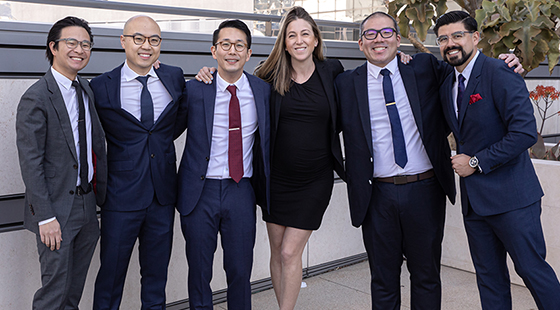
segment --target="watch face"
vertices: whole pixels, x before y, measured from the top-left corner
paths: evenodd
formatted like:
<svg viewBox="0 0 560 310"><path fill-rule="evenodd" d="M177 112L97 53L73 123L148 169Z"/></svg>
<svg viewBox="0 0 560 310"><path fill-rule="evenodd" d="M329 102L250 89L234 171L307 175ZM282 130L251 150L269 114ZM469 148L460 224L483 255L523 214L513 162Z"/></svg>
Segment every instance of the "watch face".
<svg viewBox="0 0 560 310"><path fill-rule="evenodd" d="M475 157L471 157L469 161L469 166L472 168L476 168L478 165L478 159Z"/></svg>

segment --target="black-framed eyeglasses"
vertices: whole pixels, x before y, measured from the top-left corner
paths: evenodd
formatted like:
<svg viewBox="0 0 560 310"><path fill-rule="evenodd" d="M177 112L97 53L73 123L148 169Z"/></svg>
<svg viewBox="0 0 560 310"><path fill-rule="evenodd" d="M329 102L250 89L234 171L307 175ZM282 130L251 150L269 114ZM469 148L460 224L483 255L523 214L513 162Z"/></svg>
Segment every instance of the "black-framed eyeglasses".
<svg viewBox="0 0 560 310"><path fill-rule="evenodd" d="M124 37L131 37L136 45L143 45L146 40L148 40L149 45L154 46L159 46L162 40L161 36L155 35L148 37L145 36L140 34L128 35L123 34Z"/></svg>
<svg viewBox="0 0 560 310"><path fill-rule="evenodd" d="M90 51L94 43L87 40L79 41L77 39L71 38L62 38L64 39L59 39L54 42L65 41L66 45L69 49L76 49L79 44L83 50L86 51Z"/></svg>
<svg viewBox="0 0 560 310"><path fill-rule="evenodd" d="M471 33L470 34L474 33L474 31L458 31L453 33L452 33L450 37L446 35L438 36L436 39L436 44L439 46L447 45L449 42L449 38L456 43L458 43L462 41L467 33Z"/></svg>
<svg viewBox="0 0 560 310"><path fill-rule="evenodd" d="M382 38L386 39L390 38L396 33L396 29L389 27L388 28L384 28L379 30L375 29L368 29L364 31L363 31L362 35L365 39L369 40L373 40L376 39L378 34L380 34Z"/></svg>
<svg viewBox="0 0 560 310"><path fill-rule="evenodd" d="M247 46L246 45L245 43L239 42L238 42L234 44L228 41L220 41L222 42L217 42L216 45L220 45L223 51L229 51L233 45L237 52L243 52Z"/></svg>

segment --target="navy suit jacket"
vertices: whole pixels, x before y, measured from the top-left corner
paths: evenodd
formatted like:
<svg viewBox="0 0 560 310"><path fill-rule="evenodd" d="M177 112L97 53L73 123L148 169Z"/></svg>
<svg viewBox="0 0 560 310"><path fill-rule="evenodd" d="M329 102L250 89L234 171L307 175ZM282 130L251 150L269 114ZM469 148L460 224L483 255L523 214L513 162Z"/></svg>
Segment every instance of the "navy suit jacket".
<svg viewBox="0 0 560 310"><path fill-rule="evenodd" d="M490 58L480 53L475 63L463 97L459 121L455 114L452 95L452 89L456 74L449 74L442 87L441 94L446 119L456 138L457 144L457 154L463 153L470 156L476 156L483 173L475 173L460 180L462 209L464 214L468 211L468 201L476 213L482 216L494 215L525 207L539 200L544 195L527 151L537 140L536 122L526 85L522 77L510 68L501 60ZM475 102L470 98L478 95L482 98Z"/></svg>
<svg viewBox="0 0 560 310"><path fill-rule="evenodd" d="M161 205L175 204L177 195L176 178L176 156L174 142L175 125L178 107L181 100L185 83L182 69L162 64L155 71L161 81L173 99L165 109L151 128L147 128L135 117L121 107L120 96L121 65L113 70L93 79L91 85L95 95L97 111L106 134L107 144L108 170L108 179L106 201L102 207L107 210L120 211L128 211L139 210L149 207L155 197Z"/></svg>
<svg viewBox="0 0 560 310"><path fill-rule="evenodd" d="M339 135L340 129L340 121L337 114L339 109L337 104L335 91L333 86L335 78L345 70L339 60L333 59L328 59L321 61L314 58L315 65L329 104L330 110L331 131L329 133L331 145L331 151L334 161L334 168L338 175L344 180L345 176L343 163L343 159ZM272 156L274 156L274 146L283 97L273 89L271 100L271 144Z"/></svg>
<svg viewBox="0 0 560 310"><path fill-rule="evenodd" d="M216 94L216 83L206 84L193 79L186 83L184 99L179 114L178 127L188 127L186 143L179 169L179 196L177 204L177 208L181 215L186 216L194 209L198 202L204 186L210 156ZM269 109L270 87L267 83L256 77L245 72L253 94L257 112L258 129L255 134L255 142L253 148L253 176L251 181L255 192L257 203L262 206L268 206L270 178L270 114ZM213 77L216 81L216 72Z"/></svg>
<svg viewBox="0 0 560 310"><path fill-rule="evenodd" d="M347 71L338 76L335 82L339 102L346 158L345 164L348 193L352 224L357 227L361 225L366 215L371 200L373 177L373 151L367 81L367 62L354 70ZM449 131L445 123L439 93L440 86L444 79L452 70L447 64L440 62L431 54L417 54L407 66L399 61L398 65L417 126L424 145L438 181L450 201L454 204L456 192L453 173L450 161L450 150L447 138Z"/></svg>

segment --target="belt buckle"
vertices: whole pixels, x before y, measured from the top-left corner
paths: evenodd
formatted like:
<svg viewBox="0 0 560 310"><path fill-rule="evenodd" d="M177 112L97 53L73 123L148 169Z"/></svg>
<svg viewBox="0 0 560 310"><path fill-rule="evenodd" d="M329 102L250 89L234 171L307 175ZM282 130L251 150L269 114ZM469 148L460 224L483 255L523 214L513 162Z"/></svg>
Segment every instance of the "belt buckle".
<svg viewBox="0 0 560 310"><path fill-rule="evenodd" d="M402 175L398 176L394 176L393 179L393 184L398 185L403 185L408 183L407 180L407 176L405 175Z"/></svg>

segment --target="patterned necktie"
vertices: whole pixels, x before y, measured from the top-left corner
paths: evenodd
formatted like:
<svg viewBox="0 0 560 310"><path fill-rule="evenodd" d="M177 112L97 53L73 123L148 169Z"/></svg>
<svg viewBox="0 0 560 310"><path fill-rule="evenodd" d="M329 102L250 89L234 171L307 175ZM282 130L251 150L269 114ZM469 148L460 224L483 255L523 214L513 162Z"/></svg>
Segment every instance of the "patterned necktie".
<svg viewBox="0 0 560 310"><path fill-rule="evenodd" d="M150 76L138 76L136 79L141 83L143 87L141 93L141 122L145 127L149 129L153 126L154 118L153 103L152 98L147 86L147 81Z"/></svg>
<svg viewBox="0 0 560 310"><path fill-rule="evenodd" d="M231 94L231 98L229 104L229 132L228 155L229 170L231 178L238 184L244 174L243 161L243 148L242 143L241 120L239 100L236 95L236 85L231 85L226 88Z"/></svg>
<svg viewBox="0 0 560 310"><path fill-rule="evenodd" d="M382 69L380 73L383 75L383 91L386 103L387 110L391 126L391 130L393 142L393 146L395 162L399 167L404 168L408 160L406 150L405 141L401 123L397 107L395 102L393 88L389 69Z"/></svg>
<svg viewBox="0 0 560 310"><path fill-rule="evenodd" d="M465 79L463 75L461 74L459 74L458 79L458 83L457 102L457 116L459 119L459 114L461 110L461 108L463 96L465 89L465 84L464 86Z"/></svg>
<svg viewBox="0 0 560 310"><path fill-rule="evenodd" d="M89 182L88 177L87 145L86 131L85 116L85 107L83 99L82 88L80 84L76 81L73 81L72 84L76 91L78 104L78 126L79 140L78 142L80 155L79 153L80 172L79 170L80 184L82 190L87 191Z"/></svg>

